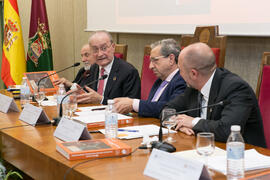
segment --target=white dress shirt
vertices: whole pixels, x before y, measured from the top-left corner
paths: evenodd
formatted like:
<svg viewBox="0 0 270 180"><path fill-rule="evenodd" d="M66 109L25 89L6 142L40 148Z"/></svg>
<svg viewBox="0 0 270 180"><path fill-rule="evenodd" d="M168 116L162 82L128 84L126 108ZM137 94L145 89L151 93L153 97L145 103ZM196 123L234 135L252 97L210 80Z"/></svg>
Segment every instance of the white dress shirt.
<svg viewBox="0 0 270 180"><path fill-rule="evenodd" d="M204 85L201 90L202 91L200 91L203 96L202 102L201 105L204 106L208 105L208 103L210 91L211 86L214 75L216 71L217 70L215 70L209 79ZM197 117L192 120L192 125L193 127L197 124L199 120L204 119L208 118L207 117L207 108L202 108L201 111L200 117Z"/></svg>

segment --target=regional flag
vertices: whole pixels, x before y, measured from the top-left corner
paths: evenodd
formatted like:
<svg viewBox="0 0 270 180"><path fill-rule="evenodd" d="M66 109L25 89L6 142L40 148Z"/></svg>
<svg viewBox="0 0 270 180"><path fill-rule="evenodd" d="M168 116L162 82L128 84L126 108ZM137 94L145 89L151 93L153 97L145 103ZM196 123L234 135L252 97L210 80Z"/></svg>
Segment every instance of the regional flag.
<svg viewBox="0 0 270 180"><path fill-rule="evenodd" d="M4 37L2 58L1 77L7 87L11 85L20 84L22 80L23 74L26 70L26 65L23 40L22 33L22 32L19 14L17 3L17 0L4 0Z"/></svg>
<svg viewBox="0 0 270 180"><path fill-rule="evenodd" d="M46 5L44 0L32 0L31 15L30 26L29 35L29 39L27 57L27 70L28 72L53 70L52 50L51 45L49 28L46 9Z"/></svg>

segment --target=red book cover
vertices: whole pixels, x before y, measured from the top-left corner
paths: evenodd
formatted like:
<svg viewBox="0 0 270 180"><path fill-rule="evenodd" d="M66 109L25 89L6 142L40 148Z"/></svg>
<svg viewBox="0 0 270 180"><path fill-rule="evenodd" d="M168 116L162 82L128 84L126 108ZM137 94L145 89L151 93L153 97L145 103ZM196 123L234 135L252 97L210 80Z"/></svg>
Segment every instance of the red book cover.
<svg viewBox="0 0 270 180"><path fill-rule="evenodd" d="M59 77L58 74L55 73L55 71L42 71L38 72L30 72L24 73L24 76L27 77L27 82L32 94L34 92L34 88L37 88L37 84L40 79L46 76L48 76L48 77L42 80L41 79L40 85L43 85L45 87L45 91L49 93L56 93L58 89L58 86L55 86L52 82L60 78Z"/></svg>
<svg viewBox="0 0 270 180"><path fill-rule="evenodd" d="M117 139L104 139L88 140L84 140L73 142L56 142L56 150L60 153L65 157L70 160L88 159L95 158L109 157L127 155L131 153L131 147L129 146Z"/></svg>

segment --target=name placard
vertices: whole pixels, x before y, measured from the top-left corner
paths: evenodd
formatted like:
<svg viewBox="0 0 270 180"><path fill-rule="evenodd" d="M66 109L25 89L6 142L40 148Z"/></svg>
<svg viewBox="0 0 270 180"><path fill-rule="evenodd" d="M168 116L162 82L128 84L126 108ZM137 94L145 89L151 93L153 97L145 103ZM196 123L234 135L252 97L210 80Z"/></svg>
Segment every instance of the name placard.
<svg viewBox="0 0 270 180"><path fill-rule="evenodd" d="M4 113L7 113L9 111L19 112L19 109L14 100L14 99L8 96L1 94L0 95L0 111Z"/></svg>
<svg viewBox="0 0 270 180"><path fill-rule="evenodd" d="M54 133L54 136L62 140L67 142L70 141L86 140L91 139L91 137L86 127L86 126L72 120L67 119L63 117L62 117Z"/></svg>
<svg viewBox="0 0 270 180"><path fill-rule="evenodd" d="M171 179L176 180L180 179L199 180L197 179L211 180L211 178L205 166L200 162L191 160L176 156L172 154L162 151L155 149L153 149L144 171L144 175L146 175L156 179Z"/></svg>
<svg viewBox="0 0 270 180"><path fill-rule="evenodd" d="M24 108L20 115L19 119L33 126L37 125L38 124L43 124L50 123L50 121L48 117L41 107L37 107L33 105L29 104L25 104Z"/></svg>

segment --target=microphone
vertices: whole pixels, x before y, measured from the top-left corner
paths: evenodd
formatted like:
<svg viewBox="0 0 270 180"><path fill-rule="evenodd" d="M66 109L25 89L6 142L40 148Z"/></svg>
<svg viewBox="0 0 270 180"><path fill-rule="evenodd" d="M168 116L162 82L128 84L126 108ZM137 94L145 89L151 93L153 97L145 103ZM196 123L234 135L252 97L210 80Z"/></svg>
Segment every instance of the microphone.
<svg viewBox="0 0 270 180"><path fill-rule="evenodd" d="M50 76L54 75L55 74L66 70L70 68L79 66L80 64L80 62L78 62L74 63L74 64L70 66L55 72L49 75L47 75L39 79L38 84L37 82L38 91L39 93L39 85L42 80L49 77Z"/></svg>
<svg viewBox="0 0 270 180"><path fill-rule="evenodd" d="M63 107L62 106L64 99L75 92L76 92L83 89L83 87L79 87L78 89L70 93L65 95L62 99L60 103L59 110L59 117L57 118L53 118L54 120L53 125L56 126L57 126L62 116ZM108 76L109 75L105 74L104 75L97 79L85 85L85 86L89 86L100 80L103 80L107 78Z"/></svg>
<svg viewBox="0 0 270 180"><path fill-rule="evenodd" d="M160 124L159 137L159 141L156 141L152 142L152 146L151 149L155 148L163 151L170 152L175 152L176 150L176 148L172 145L166 142L162 142L163 135L162 130L162 121L160 118ZM225 100L209 105L208 105L196 108L186 110L177 112L173 115L183 114L184 113L190 112L201 109L206 108L217 106L224 106L229 104L232 102L229 100Z"/></svg>
<svg viewBox="0 0 270 180"><path fill-rule="evenodd" d="M186 110L177 112L173 115L176 115L181 114L194 111L201 109L212 107L220 105L223 106L230 104L232 102L229 100L222 100L224 101L220 101L220 102L209 105L204 106L196 108Z"/></svg>

